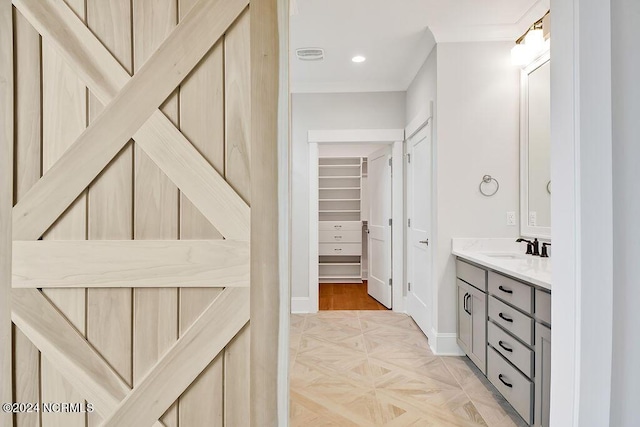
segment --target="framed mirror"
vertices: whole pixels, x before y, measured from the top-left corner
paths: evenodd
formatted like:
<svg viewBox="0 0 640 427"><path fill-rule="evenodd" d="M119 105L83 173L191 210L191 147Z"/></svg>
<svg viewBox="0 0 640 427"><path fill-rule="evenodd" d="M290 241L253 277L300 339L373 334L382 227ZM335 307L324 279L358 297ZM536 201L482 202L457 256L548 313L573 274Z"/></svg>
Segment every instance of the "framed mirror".
<svg viewBox="0 0 640 427"><path fill-rule="evenodd" d="M551 151L550 140L550 56L548 51L521 71L521 144L520 148L521 156L521 185L520 198L521 210L520 215L522 236L549 239L551 235L551 198L552 186L550 174L550 155Z"/></svg>

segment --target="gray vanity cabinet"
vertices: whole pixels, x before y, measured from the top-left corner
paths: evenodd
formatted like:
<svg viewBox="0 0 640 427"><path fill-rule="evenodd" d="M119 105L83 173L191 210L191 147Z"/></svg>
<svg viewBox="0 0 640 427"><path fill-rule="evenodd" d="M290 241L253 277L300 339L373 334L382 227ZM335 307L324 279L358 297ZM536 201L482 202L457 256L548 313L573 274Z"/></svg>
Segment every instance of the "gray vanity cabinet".
<svg viewBox="0 0 640 427"><path fill-rule="evenodd" d="M530 426L549 427L551 343L551 295L549 291L491 270L483 268L457 259L458 339L458 343L463 350Z"/></svg>
<svg viewBox="0 0 640 427"><path fill-rule="evenodd" d="M486 375L487 337L487 294L482 290L486 290L486 271L470 264L458 261L458 275L463 277L457 279L458 319L458 328L457 341L459 345L482 372ZM461 279L466 278L471 284Z"/></svg>

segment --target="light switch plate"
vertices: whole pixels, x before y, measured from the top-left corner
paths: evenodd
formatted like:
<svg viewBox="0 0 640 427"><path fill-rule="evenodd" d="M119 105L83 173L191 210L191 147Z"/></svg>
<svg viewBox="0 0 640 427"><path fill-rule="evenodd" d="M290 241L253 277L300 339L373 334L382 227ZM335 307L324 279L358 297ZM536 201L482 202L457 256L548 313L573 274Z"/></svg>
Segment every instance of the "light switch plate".
<svg viewBox="0 0 640 427"><path fill-rule="evenodd" d="M537 224L537 215L536 211L530 211L529 214L529 226L536 226Z"/></svg>
<svg viewBox="0 0 640 427"><path fill-rule="evenodd" d="M507 225L511 226L515 226L516 224L516 216L515 212L511 211L510 211L506 213L507 223Z"/></svg>

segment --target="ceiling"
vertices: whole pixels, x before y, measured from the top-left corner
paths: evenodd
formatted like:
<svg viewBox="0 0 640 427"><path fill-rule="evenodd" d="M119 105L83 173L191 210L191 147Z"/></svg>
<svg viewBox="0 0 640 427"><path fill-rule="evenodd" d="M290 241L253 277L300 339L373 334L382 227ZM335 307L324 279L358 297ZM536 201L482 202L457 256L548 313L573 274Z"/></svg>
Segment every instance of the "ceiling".
<svg viewBox="0 0 640 427"><path fill-rule="evenodd" d="M534 22L543 16L549 8L550 0L291 0L290 35L291 61L291 92L354 92L377 91L405 91L436 42L491 41L507 40L514 41ZM304 47L319 47L325 50L325 60L304 62L296 58L295 49ZM356 64L350 60L354 55L362 55L366 57L365 63Z"/></svg>

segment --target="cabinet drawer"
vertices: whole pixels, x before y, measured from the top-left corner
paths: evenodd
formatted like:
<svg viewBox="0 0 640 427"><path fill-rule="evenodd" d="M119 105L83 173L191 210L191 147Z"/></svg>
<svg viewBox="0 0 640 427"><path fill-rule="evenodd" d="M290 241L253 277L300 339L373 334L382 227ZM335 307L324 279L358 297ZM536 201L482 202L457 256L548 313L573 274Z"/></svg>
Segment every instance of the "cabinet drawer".
<svg viewBox="0 0 640 427"><path fill-rule="evenodd" d="M529 349L493 323L488 321L488 340L489 344L519 369L528 377L532 379L532 370L534 354L532 350Z"/></svg>
<svg viewBox="0 0 640 427"><path fill-rule="evenodd" d="M532 314L533 288L530 286L494 272L490 271L488 274L488 282L489 292L504 301L528 313Z"/></svg>
<svg viewBox="0 0 640 427"><path fill-rule="evenodd" d="M493 296L491 296L489 302L489 318L496 323L529 345L533 345L533 319L500 301Z"/></svg>
<svg viewBox="0 0 640 427"><path fill-rule="evenodd" d="M486 278L486 270L477 267L458 259L456 262L456 273L458 278L485 292L487 291Z"/></svg>
<svg viewBox="0 0 640 427"><path fill-rule="evenodd" d="M319 246L319 255L323 256L330 255L356 255L360 256L362 251L360 243L345 243L341 244L327 243L320 243Z"/></svg>
<svg viewBox="0 0 640 427"><path fill-rule="evenodd" d="M319 221L319 230L322 231L336 230L347 231L358 231L362 230L362 223L359 221Z"/></svg>
<svg viewBox="0 0 640 427"><path fill-rule="evenodd" d="M319 242L322 243L360 243L362 240L362 233L360 230L356 231L327 230L319 231Z"/></svg>
<svg viewBox="0 0 640 427"><path fill-rule="evenodd" d="M550 325L551 323L551 294L537 289L535 291L535 317L543 322L545 322Z"/></svg>
<svg viewBox="0 0 640 427"><path fill-rule="evenodd" d="M490 347L488 350L488 378L491 382L506 399L523 418L527 423L531 424L533 384L527 377L523 375L512 366L494 349Z"/></svg>

